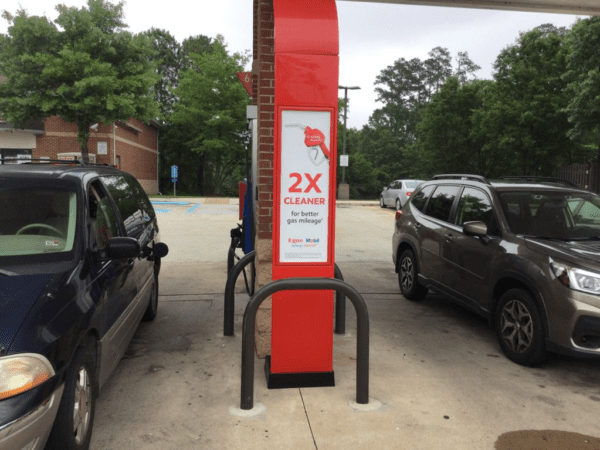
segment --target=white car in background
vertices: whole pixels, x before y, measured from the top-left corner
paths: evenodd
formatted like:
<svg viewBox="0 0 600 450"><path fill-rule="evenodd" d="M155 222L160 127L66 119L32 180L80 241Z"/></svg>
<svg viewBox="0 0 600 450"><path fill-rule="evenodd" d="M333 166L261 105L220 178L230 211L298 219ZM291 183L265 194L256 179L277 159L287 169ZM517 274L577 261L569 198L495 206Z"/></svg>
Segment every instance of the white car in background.
<svg viewBox="0 0 600 450"><path fill-rule="evenodd" d="M401 209L409 198L418 185L424 182L424 180L402 180L394 180L389 186L384 187L380 197L380 207L384 208L388 206L395 206L396 210Z"/></svg>

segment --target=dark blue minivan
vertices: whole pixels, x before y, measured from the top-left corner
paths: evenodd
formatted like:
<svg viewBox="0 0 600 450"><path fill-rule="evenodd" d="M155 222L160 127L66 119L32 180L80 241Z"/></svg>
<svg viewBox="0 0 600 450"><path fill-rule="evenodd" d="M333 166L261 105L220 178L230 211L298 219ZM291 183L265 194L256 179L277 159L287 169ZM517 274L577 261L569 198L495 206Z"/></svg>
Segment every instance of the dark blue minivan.
<svg viewBox="0 0 600 450"><path fill-rule="evenodd" d="M140 321L155 319L158 307L158 278L161 260L168 252L167 246L161 242L155 212L141 185L134 177L111 166L47 161L43 163L0 165L0 450L87 449L91 439L95 402L101 388L122 357Z"/></svg>

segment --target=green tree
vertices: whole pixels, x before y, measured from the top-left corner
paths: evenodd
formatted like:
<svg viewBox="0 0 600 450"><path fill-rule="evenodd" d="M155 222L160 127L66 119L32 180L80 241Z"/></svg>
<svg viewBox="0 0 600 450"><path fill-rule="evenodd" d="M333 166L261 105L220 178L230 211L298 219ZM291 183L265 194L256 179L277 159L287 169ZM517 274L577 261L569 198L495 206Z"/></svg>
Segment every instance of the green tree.
<svg viewBox="0 0 600 450"><path fill-rule="evenodd" d="M196 35L185 39L182 45L184 50L186 54L199 54L212 53L214 49L212 44L215 43L213 39L207 36L203 35ZM188 62L191 63L191 61Z"/></svg>
<svg viewBox="0 0 600 450"><path fill-rule="evenodd" d="M570 100L566 110L573 127L569 134L573 140L585 144L590 148L595 148L596 155L600 161L600 55L598 51L600 47L600 16L578 21L567 36L566 40L568 52L567 60L569 69L565 75L565 79L568 83L566 94Z"/></svg>
<svg viewBox="0 0 600 450"><path fill-rule="evenodd" d="M159 139L160 157L159 172L159 180L161 192L165 192L171 189L170 172L171 165L176 165L180 167L178 182L178 192L184 193L205 195L205 168L208 164L208 157L204 154L191 151L197 131L197 127L191 127L188 122L180 120L173 122L173 116L176 105L180 102L180 98L175 94L175 88L179 85L180 71L193 68L193 62L189 55L193 53L201 54L212 52L212 38L202 35L186 38L181 45L177 41L171 40L170 35L165 35L159 30L158 36L153 37L153 41L159 55L164 54L164 59L160 59L159 72L163 75L155 87L155 95L163 93L161 104L163 122ZM151 29L150 34L154 35Z"/></svg>
<svg viewBox="0 0 600 450"><path fill-rule="evenodd" d="M179 79L179 71L183 69L186 65L186 60L184 51L182 46L168 31L154 28L142 33L149 38L155 50L155 54L151 56L157 63L159 78L154 86L154 97L155 101L159 106L161 122L172 111L177 99L173 91L177 87Z"/></svg>
<svg viewBox="0 0 600 450"><path fill-rule="evenodd" d="M67 121L77 123L78 137L84 160L88 159L87 140L90 134L89 127L97 122L110 123L116 120L126 120L133 116L147 121L157 117L158 109L151 90L157 79L156 66L151 58L153 50L146 36L129 34L123 21L123 3L113 4L104 0L88 0L87 6L80 9L58 5L59 16L54 23L45 17L28 16L26 11L21 8L14 17L5 11L3 15L10 23L8 34L0 36L0 71L9 79L0 86L0 110L7 119L19 126L29 119L58 115Z"/></svg>
<svg viewBox="0 0 600 450"><path fill-rule="evenodd" d="M481 69L481 67L473 62L469 57L467 52L458 52L458 55L456 59L457 67L454 73L458 80L460 84L464 84L468 82L473 74Z"/></svg>
<svg viewBox="0 0 600 450"><path fill-rule="evenodd" d="M364 150L376 171L379 182L385 184L393 179L402 178L421 178L427 170L417 142L419 124L423 110L453 73L451 53L446 48L436 47L429 52L426 60L415 58L409 61L403 58L396 60L394 64L384 69L375 80L377 100L383 103L383 107L374 111L367 126L363 130ZM454 72L462 84L466 83L480 67L471 61L466 52L459 52L457 60L458 68Z"/></svg>
<svg viewBox="0 0 600 450"><path fill-rule="evenodd" d="M176 104L170 120L175 126L187 128L191 132L190 139L184 143L191 152L204 157L203 164L204 170L208 169L208 174L216 196L221 194L221 185L234 171L237 166L243 165L244 157L244 143L246 136L246 107L249 103L248 95L236 76L237 71L242 71L249 57L237 53L229 55L222 35L211 43L211 51L200 54L194 53L189 54L193 66L180 73L179 87L174 91L180 101Z"/></svg>
<svg viewBox="0 0 600 450"><path fill-rule="evenodd" d="M554 175L560 165L577 161L582 157L581 148L566 136L570 128L565 110L569 100L563 75L567 69L564 36L558 30L547 25L520 35L516 44L503 50L497 58L495 64L495 84L485 91L482 107L474 115L474 134L480 141L485 142L484 151L489 154L502 153L506 170L513 173L529 175Z"/></svg>
<svg viewBox="0 0 600 450"><path fill-rule="evenodd" d="M433 95L432 101L424 108L418 128L418 145L424 164L425 175L430 176L439 173L470 173L488 176L498 167L499 160L497 155L488 153L483 140L473 135L472 131L473 111L482 107L482 91L494 82L487 80L475 81L461 85L457 76L449 77L437 93Z"/></svg>

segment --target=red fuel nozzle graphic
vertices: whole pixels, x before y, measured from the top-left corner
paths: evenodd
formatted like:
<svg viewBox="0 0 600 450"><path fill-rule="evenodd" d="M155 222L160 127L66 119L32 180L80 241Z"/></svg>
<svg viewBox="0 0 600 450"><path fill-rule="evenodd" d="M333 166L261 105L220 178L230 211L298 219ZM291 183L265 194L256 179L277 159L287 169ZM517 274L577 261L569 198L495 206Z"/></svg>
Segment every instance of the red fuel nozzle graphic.
<svg viewBox="0 0 600 450"><path fill-rule="evenodd" d="M329 160L329 151L325 143L325 135L320 130L316 129L312 129L306 125L305 132L305 138L304 142L307 147L319 146L321 149L325 157Z"/></svg>

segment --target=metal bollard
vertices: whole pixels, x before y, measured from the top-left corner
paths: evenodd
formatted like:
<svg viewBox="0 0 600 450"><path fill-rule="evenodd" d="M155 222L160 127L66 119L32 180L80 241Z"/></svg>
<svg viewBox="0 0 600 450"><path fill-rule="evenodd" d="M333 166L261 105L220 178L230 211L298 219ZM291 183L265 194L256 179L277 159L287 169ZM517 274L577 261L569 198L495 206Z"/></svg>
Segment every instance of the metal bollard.
<svg viewBox="0 0 600 450"><path fill-rule="evenodd" d="M356 402L360 404L368 404L369 362L369 322L367 306L361 295L351 286L341 280L326 278L291 278L276 281L262 287L250 300L244 312L242 338L242 364L240 409L245 410L253 409L254 377L254 334L257 311L262 302L274 293L284 290L333 290L344 293L351 301L355 307L357 318L357 371Z"/></svg>

